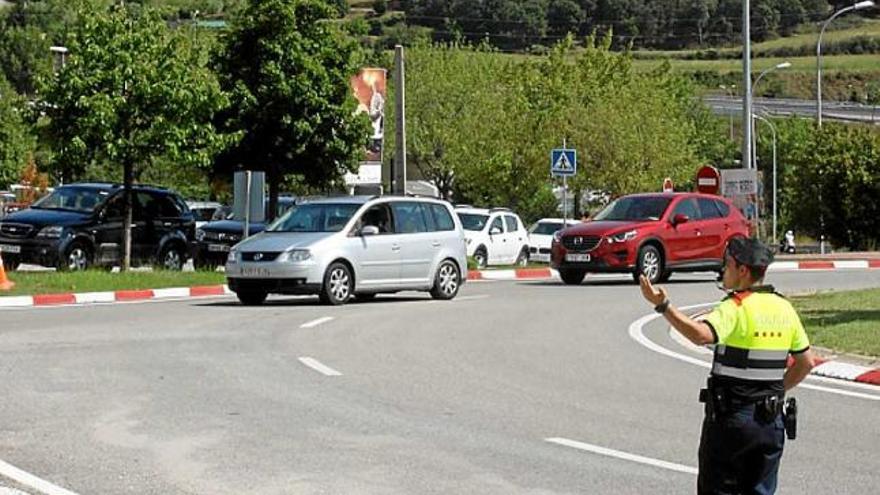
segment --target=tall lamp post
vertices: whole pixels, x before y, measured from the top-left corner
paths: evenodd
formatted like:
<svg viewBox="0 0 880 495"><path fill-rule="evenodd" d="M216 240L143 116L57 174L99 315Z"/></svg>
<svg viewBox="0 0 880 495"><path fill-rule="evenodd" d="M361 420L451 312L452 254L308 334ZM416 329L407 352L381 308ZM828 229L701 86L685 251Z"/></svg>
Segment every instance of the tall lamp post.
<svg viewBox="0 0 880 495"><path fill-rule="evenodd" d="M776 70L785 69L791 67L791 62L785 61L767 69L761 72L752 84L752 93L755 94L757 86L761 79L768 74ZM751 168L757 168L757 157L756 144L757 140L754 123L754 119L751 120L752 130L752 137L753 141L752 146L752 157Z"/></svg>
<svg viewBox="0 0 880 495"><path fill-rule="evenodd" d="M742 28L743 56L742 62L744 83L743 88L743 124L742 163L743 167L750 168L752 140L752 124L751 126L752 104L751 67L750 24L750 0L743 0Z"/></svg>
<svg viewBox="0 0 880 495"><path fill-rule="evenodd" d="M764 122L770 127L772 134L772 180L773 184L772 195L772 203L773 201L772 214L773 218L772 225L772 237L774 247L777 243L777 134L775 126L768 118L755 114L755 118Z"/></svg>
<svg viewBox="0 0 880 495"><path fill-rule="evenodd" d="M821 71L822 65L821 42L825 31L830 22L839 16L848 12L874 7L876 3L872 0L864 0L839 10L826 20L821 28L817 43L817 81L816 85L817 91L817 123L820 128L822 125L822 75Z"/></svg>

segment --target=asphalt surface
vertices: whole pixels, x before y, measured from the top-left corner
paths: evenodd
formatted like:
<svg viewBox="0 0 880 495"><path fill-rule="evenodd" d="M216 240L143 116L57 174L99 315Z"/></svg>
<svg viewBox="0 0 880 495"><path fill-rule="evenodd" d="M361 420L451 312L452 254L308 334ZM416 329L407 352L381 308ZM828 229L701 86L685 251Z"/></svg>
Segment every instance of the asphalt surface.
<svg viewBox="0 0 880 495"><path fill-rule="evenodd" d="M0 331L0 459L78 494L570 494L582 493L673 494L692 493L702 410L696 396L707 370L645 348L628 335L629 324L652 312L632 283L622 278L594 280L575 288L552 281L468 283L454 302L435 302L419 293L405 293L341 307L320 306L314 298L274 298L264 307L241 307L231 298L170 302L2 311ZM801 412L800 436L785 449L779 494L874 494L880 481L880 389L809 380L830 390L798 389ZM785 292L880 286L877 271L774 273L769 281ZM668 286L673 302L681 306L718 300L721 294L707 275L676 275ZM547 438L563 438L670 463L680 470L580 450L549 442ZM668 326L655 319L643 328L647 338L680 354L691 352L668 337ZM330 377L302 363L309 357L340 375ZM837 394L837 390L857 392L865 397Z"/></svg>
<svg viewBox="0 0 880 495"><path fill-rule="evenodd" d="M816 114L816 100L811 100L776 98L753 98L753 112L785 117L792 116L815 118ZM865 105L856 103L829 101L823 100L823 119L850 122L858 122L880 124L880 106ZM711 95L703 98L704 103L711 108L714 113L721 115L733 114L738 115L742 113L742 98L738 97Z"/></svg>

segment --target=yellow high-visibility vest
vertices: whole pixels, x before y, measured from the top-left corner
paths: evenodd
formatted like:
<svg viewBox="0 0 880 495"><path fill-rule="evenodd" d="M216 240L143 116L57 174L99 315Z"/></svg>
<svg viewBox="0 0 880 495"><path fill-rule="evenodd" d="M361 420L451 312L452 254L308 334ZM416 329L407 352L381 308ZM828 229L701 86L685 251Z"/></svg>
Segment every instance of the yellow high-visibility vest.
<svg viewBox="0 0 880 495"><path fill-rule="evenodd" d="M769 288L762 288L733 293L722 301L705 319L717 338L711 375L747 380L764 381L778 381L783 379L789 354L804 353L811 345L798 315L789 302Z"/></svg>

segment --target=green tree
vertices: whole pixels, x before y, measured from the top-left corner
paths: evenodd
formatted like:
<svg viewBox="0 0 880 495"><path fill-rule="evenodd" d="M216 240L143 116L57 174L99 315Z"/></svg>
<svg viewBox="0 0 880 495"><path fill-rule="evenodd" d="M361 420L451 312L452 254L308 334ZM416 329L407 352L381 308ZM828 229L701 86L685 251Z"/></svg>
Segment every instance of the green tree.
<svg viewBox="0 0 880 495"><path fill-rule="evenodd" d="M266 171L270 190L269 211L274 212L280 185L288 174L300 175L308 185L326 186L340 179L344 172L355 170L370 131L365 115L355 116L356 101L351 94L350 79L360 69L363 54L356 42L349 37L337 23L327 21L335 15L330 5L321 0L253 0L233 23L232 29L223 37L221 53L216 58L216 66L223 88L231 93L233 106L223 117L223 128L244 133L239 145L218 163L218 170L228 170L239 166Z"/></svg>
<svg viewBox="0 0 880 495"><path fill-rule="evenodd" d="M25 166L28 153L34 150L35 143L34 138L24 116L24 100L18 96L7 81L0 74L0 188L4 188L10 184L16 182L21 170Z"/></svg>
<svg viewBox="0 0 880 495"><path fill-rule="evenodd" d="M50 80L46 97L49 131L56 144L58 165L67 179L79 177L87 164L102 161L122 167L126 197L123 269L129 269L131 249L131 186L146 169L162 158L174 160L181 166L205 166L230 139L218 133L211 124L212 117L227 101L213 75L206 67L204 57L187 37L169 29L164 21L151 9L142 9L137 12L115 7L108 11L95 9L81 14L79 23L69 39L70 56L66 66Z"/></svg>

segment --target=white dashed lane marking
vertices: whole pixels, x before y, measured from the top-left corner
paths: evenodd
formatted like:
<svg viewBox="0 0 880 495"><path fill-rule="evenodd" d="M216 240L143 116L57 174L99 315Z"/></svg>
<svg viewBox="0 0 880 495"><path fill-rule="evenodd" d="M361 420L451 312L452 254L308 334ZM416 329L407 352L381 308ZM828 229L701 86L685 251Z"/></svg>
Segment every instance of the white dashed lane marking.
<svg viewBox="0 0 880 495"><path fill-rule="evenodd" d="M313 358L309 357L300 357L298 360L306 366L327 376L342 376L341 373L325 365Z"/></svg>
<svg viewBox="0 0 880 495"><path fill-rule="evenodd" d="M592 453L660 468L695 475L698 473L697 468L630 453L590 444L564 438L553 437L555 438L546 438L545 441L556 444Z"/></svg>
<svg viewBox="0 0 880 495"><path fill-rule="evenodd" d="M300 328L312 328L327 322L331 321L335 318L327 316L328 317L322 317L308 322L301 325Z"/></svg>

